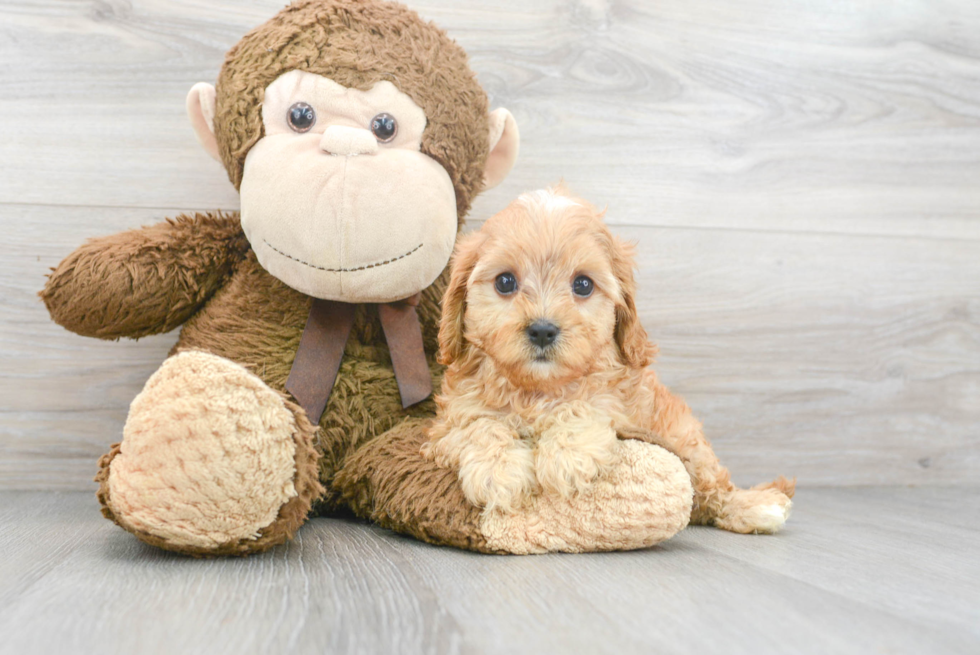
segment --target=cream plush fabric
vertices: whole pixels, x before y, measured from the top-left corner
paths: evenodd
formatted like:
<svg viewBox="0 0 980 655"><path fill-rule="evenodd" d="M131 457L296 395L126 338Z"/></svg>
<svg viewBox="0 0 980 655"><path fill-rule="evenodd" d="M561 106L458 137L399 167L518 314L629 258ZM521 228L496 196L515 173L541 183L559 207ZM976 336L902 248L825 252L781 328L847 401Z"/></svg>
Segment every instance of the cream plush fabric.
<svg viewBox="0 0 980 655"><path fill-rule="evenodd" d="M516 554L629 550L652 546L671 537L688 525L691 513L693 493L690 477L679 458L660 447L633 440L620 441L620 462L609 475L596 481L591 487L570 499L549 495L537 495L530 505L514 513L496 511L483 514L481 528L489 548Z"/></svg>
<svg viewBox="0 0 980 655"><path fill-rule="evenodd" d="M293 69L268 86L262 109L264 135L246 157L241 195L243 229L263 268L292 288L318 298L346 302L390 302L404 299L429 286L445 268L454 246L458 223L454 187L443 166L419 150L427 119L422 109L390 82L381 80L366 91L350 89L320 76ZM298 102L309 105L315 113L315 121L306 132L296 132L288 123L289 109ZM390 141L379 142L369 129L373 118L382 113L395 117L398 129Z"/></svg>
<svg viewBox="0 0 980 655"><path fill-rule="evenodd" d="M260 530L274 522L281 507L298 493L293 485L296 420L275 392L240 365L204 352L185 352L168 359L132 403L119 453L112 462L109 475L111 508L117 519L131 529L151 533L175 545L205 548L258 536Z"/></svg>

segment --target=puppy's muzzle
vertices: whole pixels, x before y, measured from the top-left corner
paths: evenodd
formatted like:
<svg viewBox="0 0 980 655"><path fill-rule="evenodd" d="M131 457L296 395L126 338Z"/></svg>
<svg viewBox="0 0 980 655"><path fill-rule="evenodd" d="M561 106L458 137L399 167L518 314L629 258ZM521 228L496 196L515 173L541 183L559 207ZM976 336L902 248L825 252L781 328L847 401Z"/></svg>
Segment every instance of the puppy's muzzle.
<svg viewBox="0 0 980 655"><path fill-rule="evenodd" d="M528 338L533 345L542 349L549 347L554 343L560 331L559 327L550 321L544 320L538 320L531 324L526 331Z"/></svg>

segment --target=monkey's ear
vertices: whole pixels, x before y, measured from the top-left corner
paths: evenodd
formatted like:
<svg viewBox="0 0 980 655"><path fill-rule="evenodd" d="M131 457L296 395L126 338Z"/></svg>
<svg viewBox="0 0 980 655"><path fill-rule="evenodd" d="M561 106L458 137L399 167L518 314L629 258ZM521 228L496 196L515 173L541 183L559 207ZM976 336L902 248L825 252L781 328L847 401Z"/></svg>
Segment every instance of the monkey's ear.
<svg viewBox="0 0 980 655"><path fill-rule="evenodd" d="M442 313L438 337L439 345L438 361L444 365L449 365L463 354L465 303L468 281L479 258L481 248L486 239L482 233L476 232L460 238L458 242L452 259L450 280L442 300Z"/></svg>
<svg viewBox="0 0 980 655"><path fill-rule="evenodd" d="M499 108L490 113L489 128L490 151L487 160L484 172L484 190L490 189L502 182L512 168L518 157L520 137L516 121L510 112L503 108Z"/></svg>
<svg viewBox="0 0 980 655"><path fill-rule="evenodd" d="M194 85L190 90L187 96L186 103L187 112L198 140L211 157L220 162L221 160L213 126L215 111L215 105L216 91L214 86L203 82Z"/></svg>

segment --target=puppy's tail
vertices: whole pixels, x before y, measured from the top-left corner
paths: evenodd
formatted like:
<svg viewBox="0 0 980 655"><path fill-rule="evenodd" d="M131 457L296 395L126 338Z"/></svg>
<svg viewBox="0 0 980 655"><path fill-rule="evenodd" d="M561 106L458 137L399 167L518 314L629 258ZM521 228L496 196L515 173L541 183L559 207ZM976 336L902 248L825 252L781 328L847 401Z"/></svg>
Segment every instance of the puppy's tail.
<svg viewBox="0 0 980 655"><path fill-rule="evenodd" d="M796 478L788 479L783 476L779 476L777 479L771 482L757 485L751 488L756 490L771 489L775 489L782 492L789 498L793 498L795 492Z"/></svg>

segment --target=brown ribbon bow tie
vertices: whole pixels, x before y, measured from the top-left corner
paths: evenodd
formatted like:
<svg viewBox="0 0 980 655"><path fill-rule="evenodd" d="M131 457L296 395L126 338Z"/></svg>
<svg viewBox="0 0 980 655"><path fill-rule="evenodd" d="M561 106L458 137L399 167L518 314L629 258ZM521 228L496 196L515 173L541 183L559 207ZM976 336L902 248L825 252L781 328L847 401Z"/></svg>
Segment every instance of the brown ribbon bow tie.
<svg viewBox="0 0 980 655"><path fill-rule="evenodd" d="M332 391L341 363L346 343L353 325L356 305L346 303L315 298L285 388L296 398L314 424L318 424ZM421 327L416 310L421 294L412 297L398 302L378 305L378 313L389 349L403 407L407 408L429 397L432 392L432 382L424 350Z"/></svg>

